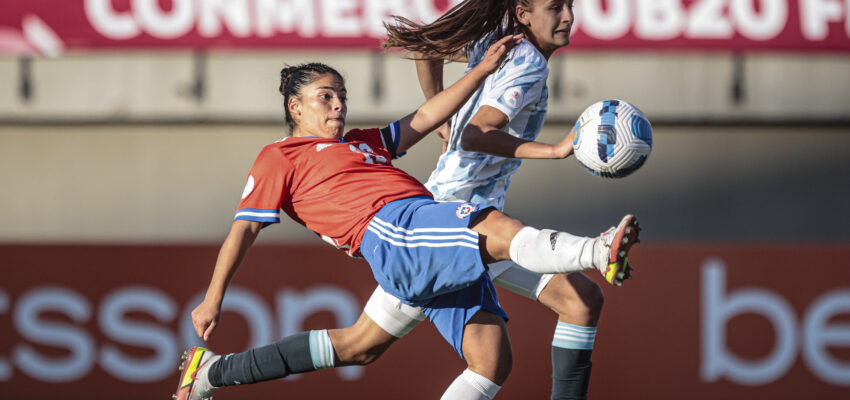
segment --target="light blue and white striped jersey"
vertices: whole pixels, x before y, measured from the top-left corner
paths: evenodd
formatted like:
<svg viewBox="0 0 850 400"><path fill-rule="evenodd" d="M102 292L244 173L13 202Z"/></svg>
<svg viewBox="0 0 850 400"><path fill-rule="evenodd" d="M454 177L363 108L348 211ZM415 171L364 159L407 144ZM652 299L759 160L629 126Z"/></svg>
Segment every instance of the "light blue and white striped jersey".
<svg viewBox="0 0 850 400"><path fill-rule="evenodd" d="M451 134L447 152L441 155L436 168L425 185L438 201L468 201L503 209L505 194L513 173L521 166L521 160L465 151L461 148L461 136L463 130L481 106L485 105L496 108L505 114L511 121L502 129L513 136L528 140L535 140L541 130L547 109L548 93L546 82L549 73L547 61L534 45L524 39L511 52L501 68L489 76L482 85L451 120ZM482 60L489 46L489 40L485 38L470 49L468 56L469 61L467 72Z"/></svg>

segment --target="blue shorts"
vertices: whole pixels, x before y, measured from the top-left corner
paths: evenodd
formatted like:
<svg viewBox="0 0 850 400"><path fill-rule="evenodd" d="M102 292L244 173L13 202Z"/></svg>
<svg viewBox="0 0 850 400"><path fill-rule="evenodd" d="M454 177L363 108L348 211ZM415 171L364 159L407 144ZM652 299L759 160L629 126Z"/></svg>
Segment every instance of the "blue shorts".
<svg viewBox="0 0 850 400"><path fill-rule="evenodd" d="M423 307L424 311L447 341L461 354L463 328L472 316L481 309L508 318L499 305L495 289L480 255L477 233L468 227L481 211L476 204L459 202L437 202L427 197L413 197L392 202L382 207L370 223L361 241L360 252L369 263L376 280L385 291L410 305Z"/></svg>

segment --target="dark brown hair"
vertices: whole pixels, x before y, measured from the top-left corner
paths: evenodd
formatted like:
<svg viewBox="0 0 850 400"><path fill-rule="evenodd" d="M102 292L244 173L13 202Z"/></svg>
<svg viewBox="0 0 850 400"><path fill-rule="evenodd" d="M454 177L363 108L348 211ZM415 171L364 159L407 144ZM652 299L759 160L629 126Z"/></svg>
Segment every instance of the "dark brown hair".
<svg viewBox="0 0 850 400"><path fill-rule="evenodd" d="M393 16L393 22L384 24L389 37L384 44L385 48L399 47L414 52L421 53L425 59L442 59L456 54L471 44L491 35L491 40L495 41L505 34L522 32L522 25L517 20L514 10L518 4L530 7L531 0L467 0L454 7L430 24L418 24L404 17Z"/></svg>
<svg viewBox="0 0 850 400"><path fill-rule="evenodd" d="M280 73L281 78L280 82L279 91L284 97L285 120L290 129L290 133L294 129L295 123L289 111L288 107L289 99L293 96L297 97L303 87L310 84L316 80L322 75L329 74L333 74L344 83L344 79L338 71L328 65L321 63L308 63L294 66L287 66L282 69Z"/></svg>

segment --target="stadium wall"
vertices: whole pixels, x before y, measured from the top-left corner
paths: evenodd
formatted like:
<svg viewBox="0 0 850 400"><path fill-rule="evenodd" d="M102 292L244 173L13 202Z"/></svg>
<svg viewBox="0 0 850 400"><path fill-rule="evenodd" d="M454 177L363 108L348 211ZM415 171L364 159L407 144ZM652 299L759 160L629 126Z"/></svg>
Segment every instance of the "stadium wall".
<svg viewBox="0 0 850 400"><path fill-rule="evenodd" d="M602 180L584 172L573 157L563 160L527 160L512 181L505 210L532 225L558 227L583 235L595 235L629 211L643 219L645 240L672 242L778 242L829 243L850 241L850 215L843 211L850 202L850 131L845 127L788 126L716 126L655 126L654 149L644 168L623 180ZM66 126L0 125L0 180L4 189L0 201L0 243L219 243L227 231L253 161L261 147L287 134L282 125L208 125L76 125ZM394 163L422 181L427 179L439 156L440 143L432 136ZM316 236L295 223L287 221L266 230L259 239L267 244L285 241L313 242ZM547 124L539 140L555 144L571 128L567 125Z"/></svg>
<svg viewBox="0 0 850 400"><path fill-rule="evenodd" d="M845 399L850 381L847 340L850 293L847 265L822 261L850 258L850 246L791 245L670 245L647 243L635 248L632 258L638 267L635 280L618 289L606 288L606 306L596 340L590 396L595 399L651 398L658 399ZM174 389L178 353L196 342L188 315L203 295L209 270L216 257L217 246L54 246L0 245L0 265L4 278L0 298L0 399L111 399L119 392L124 400L164 398ZM224 303L222 323L209 344L218 352L234 352L267 343L297 331L353 324L374 286L366 265L326 246L284 246L254 247L236 278ZM465 365L427 322L392 347L382 359L367 367L350 367L216 392L216 399L275 398L302 399L436 399ZM548 399L551 369L548 355L555 315L532 302L500 290L501 303L512 318L509 324L514 352L514 369L499 399Z"/></svg>
<svg viewBox="0 0 850 400"><path fill-rule="evenodd" d="M57 59L33 58L0 58L0 117L0 123L130 123L196 122L277 123L280 119L279 71L284 65L320 60L340 69L347 79L350 103L349 122L364 123L384 122L405 115L420 105L423 98L416 82L414 63L399 53L386 54L376 51L289 51L281 52L141 52L73 53ZM561 51L550 62L548 121L571 124L585 107L601 99L620 98L637 104L656 123L709 123L713 124L805 122L823 124L850 124L850 58L846 53L758 52ZM456 63L447 66L446 81L451 82L462 74L464 65Z"/></svg>

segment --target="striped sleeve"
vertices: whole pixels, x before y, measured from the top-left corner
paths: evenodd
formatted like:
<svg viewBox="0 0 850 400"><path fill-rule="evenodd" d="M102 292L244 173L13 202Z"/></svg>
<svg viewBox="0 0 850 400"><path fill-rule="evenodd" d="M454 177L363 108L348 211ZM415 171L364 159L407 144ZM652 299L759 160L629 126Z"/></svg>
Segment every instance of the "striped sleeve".
<svg viewBox="0 0 850 400"><path fill-rule="evenodd" d="M245 220L268 223L280 223L280 214L279 210L269 209L262 209L245 208L237 210L234 220Z"/></svg>
<svg viewBox="0 0 850 400"><path fill-rule="evenodd" d="M406 153L397 154L396 152L400 138L400 125L399 121L396 121L381 129L380 128L382 142L384 146L389 152L392 159L396 159L405 155Z"/></svg>

